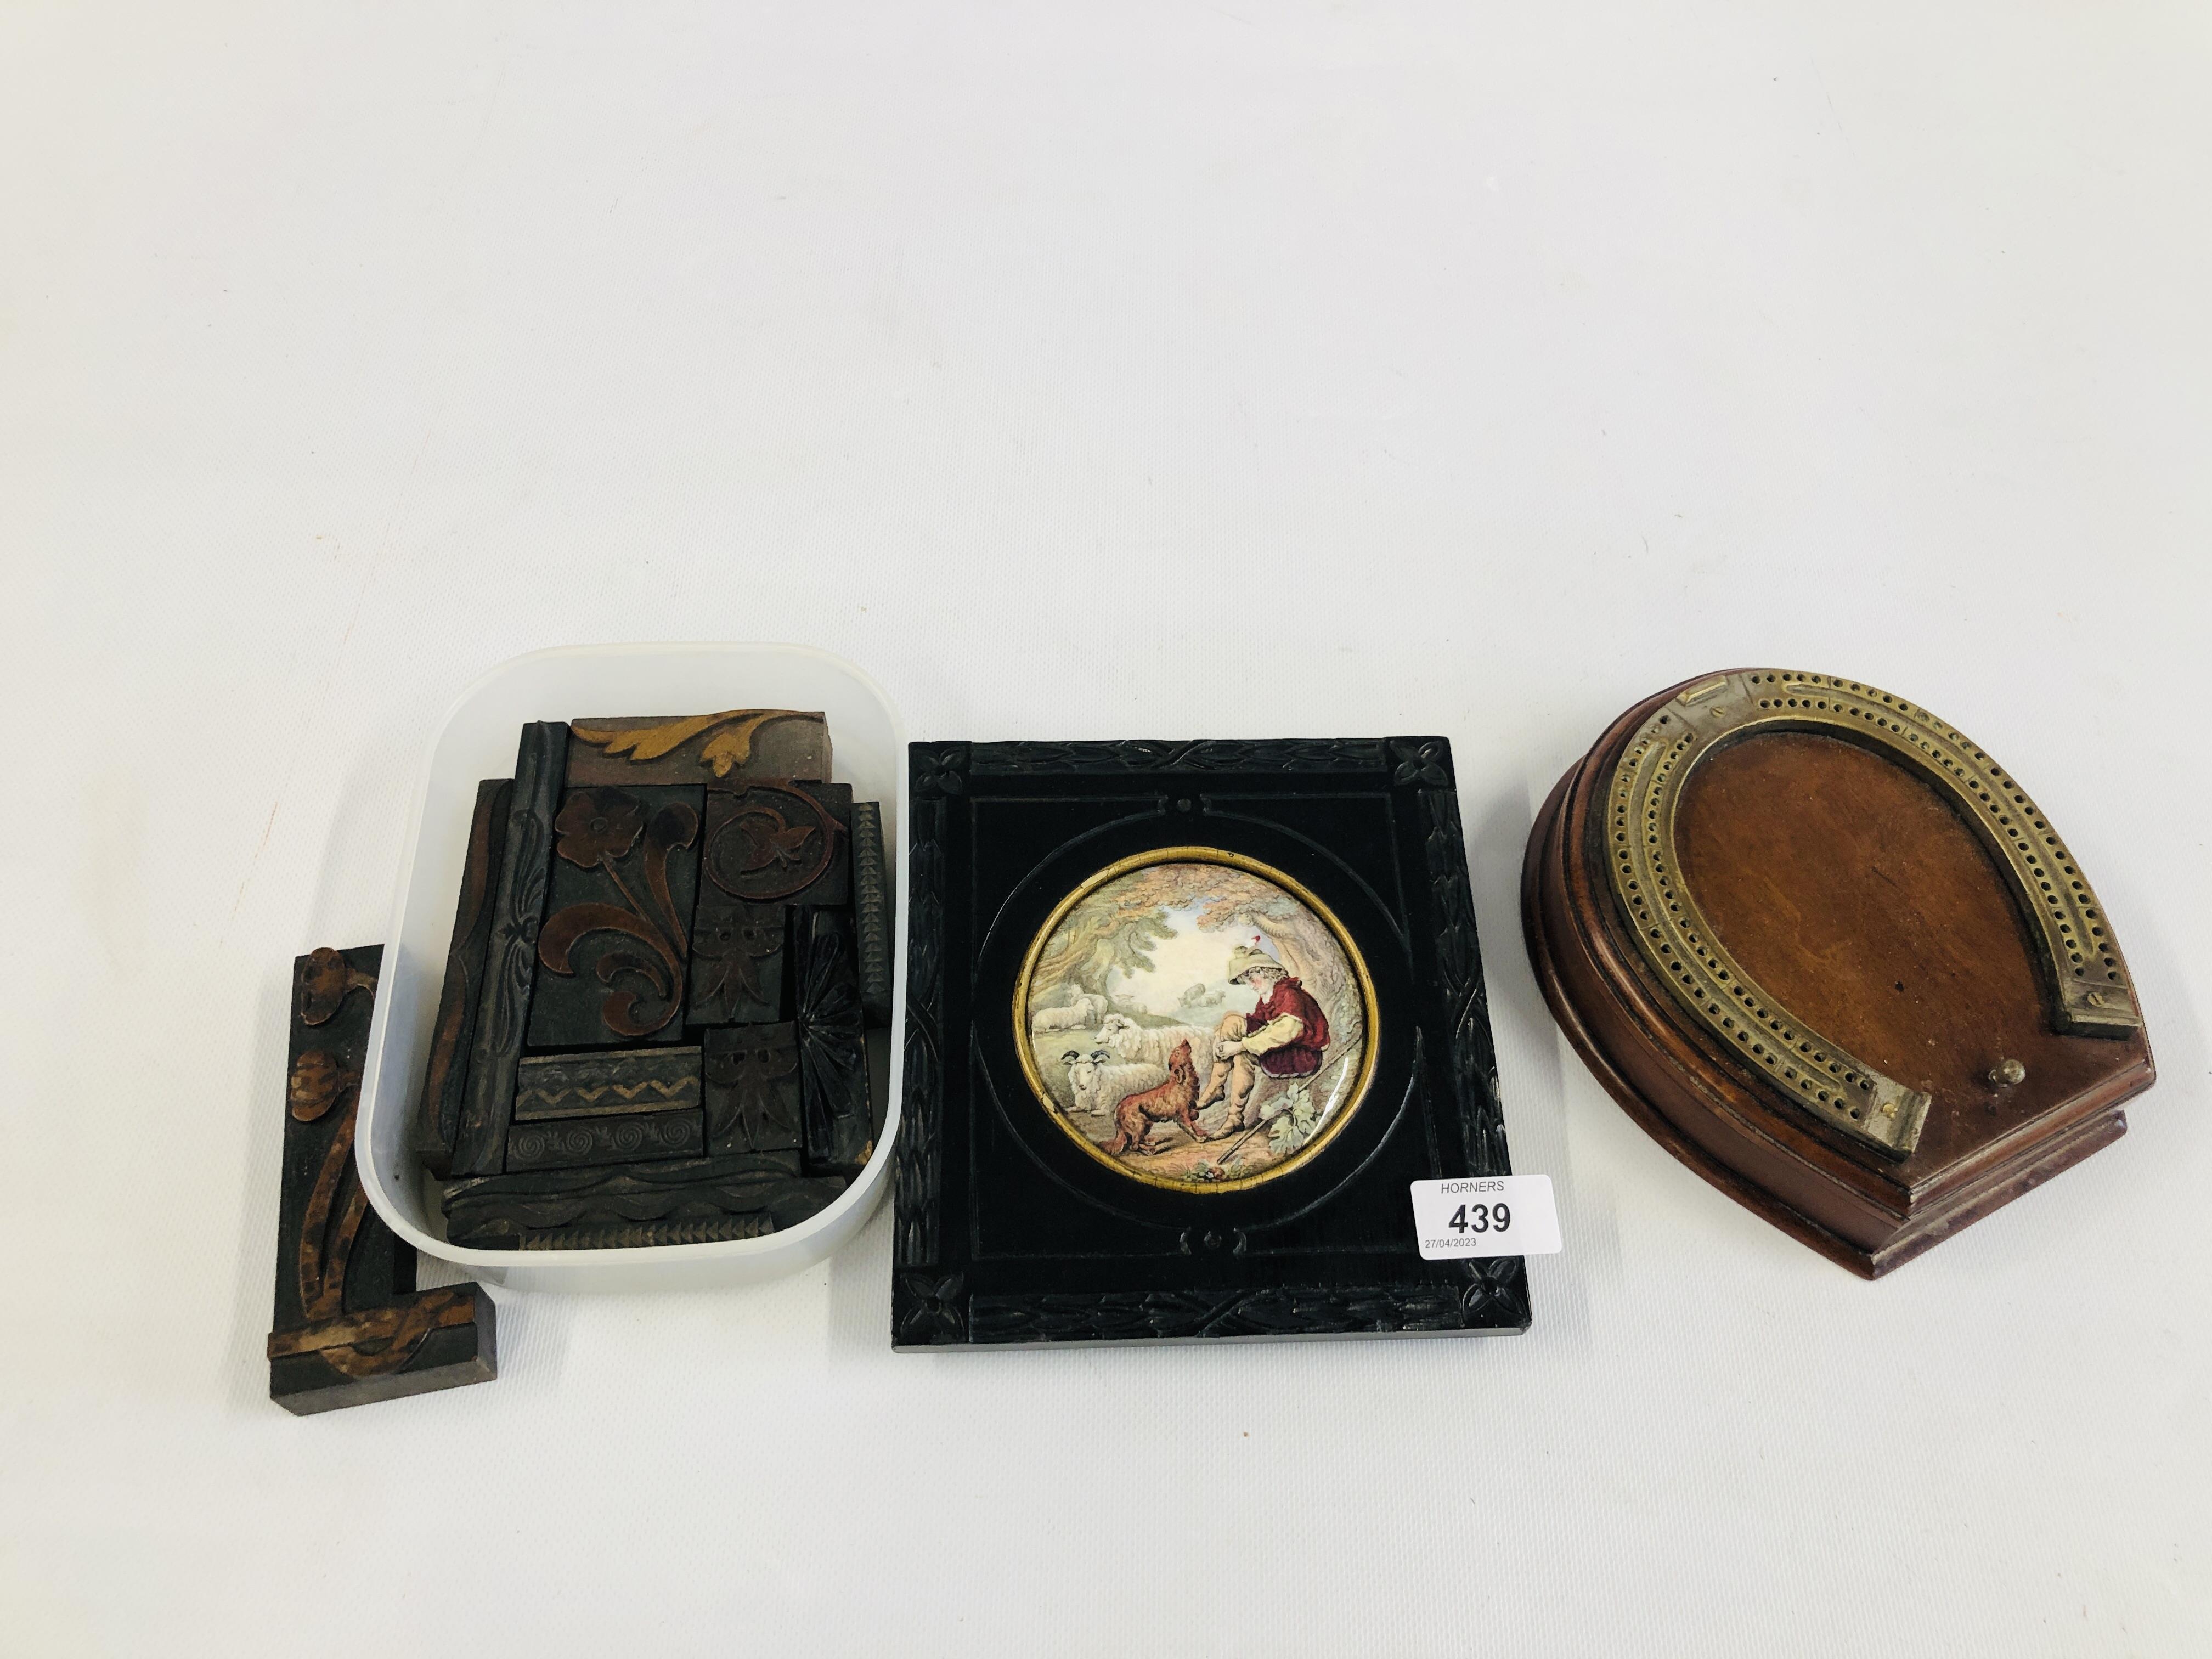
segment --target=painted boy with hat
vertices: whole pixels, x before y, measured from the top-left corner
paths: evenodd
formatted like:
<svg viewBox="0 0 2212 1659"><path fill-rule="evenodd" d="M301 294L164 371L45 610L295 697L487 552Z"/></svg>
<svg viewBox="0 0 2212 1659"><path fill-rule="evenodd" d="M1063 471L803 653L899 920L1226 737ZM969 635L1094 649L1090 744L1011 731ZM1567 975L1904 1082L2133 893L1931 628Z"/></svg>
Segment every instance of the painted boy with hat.
<svg viewBox="0 0 2212 1659"><path fill-rule="evenodd" d="M1257 935L1251 945L1233 949L1225 974L1231 986L1250 986L1259 995L1259 1003L1249 1016L1230 1013L1218 1028L1212 1069L1194 1110L1226 1098L1231 1125L1246 1124L1246 1108L1261 1073L1285 1079L1311 1076L1320 1069L1329 1037L1328 1021L1318 1004L1262 945Z"/></svg>

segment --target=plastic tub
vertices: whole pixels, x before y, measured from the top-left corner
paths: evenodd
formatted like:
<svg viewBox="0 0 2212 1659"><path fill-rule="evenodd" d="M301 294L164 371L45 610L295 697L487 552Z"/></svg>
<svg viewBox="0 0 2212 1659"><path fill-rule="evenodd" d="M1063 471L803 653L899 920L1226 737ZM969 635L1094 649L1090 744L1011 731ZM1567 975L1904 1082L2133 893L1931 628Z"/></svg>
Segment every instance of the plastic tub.
<svg viewBox="0 0 2212 1659"><path fill-rule="evenodd" d="M872 1082L884 1125L870 1162L831 1206L798 1226L757 1238L661 1247L577 1250L489 1250L447 1243L434 1188L407 1149L407 1130L420 1091L454 916L476 787L481 779L512 775L520 728L526 721L622 714L679 714L744 706L822 709L830 725L835 780L852 785L856 799L880 800L895 903L903 854L904 734L897 713L877 684L849 662L817 649L788 644L691 644L574 646L527 653L493 669L459 697L428 752L411 802L407 849L393 902L362 1086L356 1158L368 1200L403 1240L483 1279L518 1288L562 1291L631 1290L737 1284L790 1273L827 1258L860 1229L881 1199L897 1129L901 1047L871 1033ZM906 939L897 927L892 1032L904 1026Z"/></svg>

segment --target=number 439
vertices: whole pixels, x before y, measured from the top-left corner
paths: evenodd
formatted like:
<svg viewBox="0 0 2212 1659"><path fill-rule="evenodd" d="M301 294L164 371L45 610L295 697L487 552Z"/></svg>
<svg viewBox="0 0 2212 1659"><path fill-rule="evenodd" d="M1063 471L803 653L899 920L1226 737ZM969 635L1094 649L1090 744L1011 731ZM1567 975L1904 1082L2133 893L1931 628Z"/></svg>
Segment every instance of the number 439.
<svg viewBox="0 0 2212 1659"><path fill-rule="evenodd" d="M1451 1229L1462 1234L1505 1231L1510 1225L1510 1210L1507 1204L1500 1202L1491 1205L1477 1204L1459 1206L1446 1224Z"/></svg>

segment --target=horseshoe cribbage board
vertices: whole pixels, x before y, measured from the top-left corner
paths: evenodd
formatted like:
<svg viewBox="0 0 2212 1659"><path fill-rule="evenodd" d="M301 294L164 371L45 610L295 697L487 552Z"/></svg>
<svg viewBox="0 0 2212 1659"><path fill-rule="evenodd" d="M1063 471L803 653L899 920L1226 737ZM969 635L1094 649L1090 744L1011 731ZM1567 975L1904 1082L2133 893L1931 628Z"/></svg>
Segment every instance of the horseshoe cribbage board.
<svg viewBox="0 0 2212 1659"><path fill-rule="evenodd" d="M1425 1261L1408 1197L1413 1181L1510 1173L1450 749L1440 738L1342 740L926 744L911 746L908 1018L896 1191L893 1340L899 1348L1520 1331L1531 1319L1522 1260Z"/></svg>
<svg viewBox="0 0 2212 1659"><path fill-rule="evenodd" d="M497 1249L623 1248L754 1237L796 1224L827 1206L867 1161L876 1137L865 1038L888 950L881 842L874 815L830 776L830 737L819 713L737 708L703 715L539 721L523 727L514 778L481 786L413 1144L439 1177L448 1237L457 1243ZM855 947L856 893L876 948L872 957Z"/></svg>
<svg viewBox="0 0 2212 1659"><path fill-rule="evenodd" d="M1666 1149L1721 1191L1831 1260L1869 1279L1883 1276L2118 1139L2127 1128L2124 1103L2151 1085L2156 1073L2137 994L2109 916L2068 845L2018 779L1958 727L1893 692L1832 673L1760 667L1710 673L1650 695L1619 716L1555 787L1536 819L1524 860L1523 925L1537 978L1562 1029L1610 1094Z"/></svg>

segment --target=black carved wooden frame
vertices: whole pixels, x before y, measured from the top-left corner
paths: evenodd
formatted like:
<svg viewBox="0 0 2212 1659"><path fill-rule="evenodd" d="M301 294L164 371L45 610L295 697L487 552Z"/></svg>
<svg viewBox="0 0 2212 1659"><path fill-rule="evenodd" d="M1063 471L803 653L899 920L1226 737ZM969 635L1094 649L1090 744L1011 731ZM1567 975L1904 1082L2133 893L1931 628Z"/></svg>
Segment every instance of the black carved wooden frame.
<svg viewBox="0 0 2212 1659"><path fill-rule="evenodd" d="M1425 1262L1418 1255L1404 1179L1510 1173L1449 741L1440 738L1395 738L915 744L910 747L909 955L902 1119L895 1169L894 1346L907 1347L1519 1330L1531 1320L1523 1261ZM978 1160L1010 1163L1007 1111L1025 1107L1023 1079L1009 1076L1012 935L1028 936L1030 908L1072 871L1139 845L1241 844L1248 850L1299 844L1304 867L1335 883L1344 915L1394 1005L1374 1091L1301 1188L1295 1174L1247 1194L1163 1193L1112 1176L1045 1168L1036 1182L979 1179ZM1069 833L1043 857L1034 843L1012 849L994 825L1054 811ZM1057 1182L1067 1191L1050 1214L1011 1194ZM987 1248L990 1238L1044 1236L1051 1249ZM1038 1165L1056 1163L1036 1141L1019 1146ZM1001 1224L1017 1202L1029 1206L1018 1225ZM1305 1242L1254 1249L1252 1237Z"/></svg>

